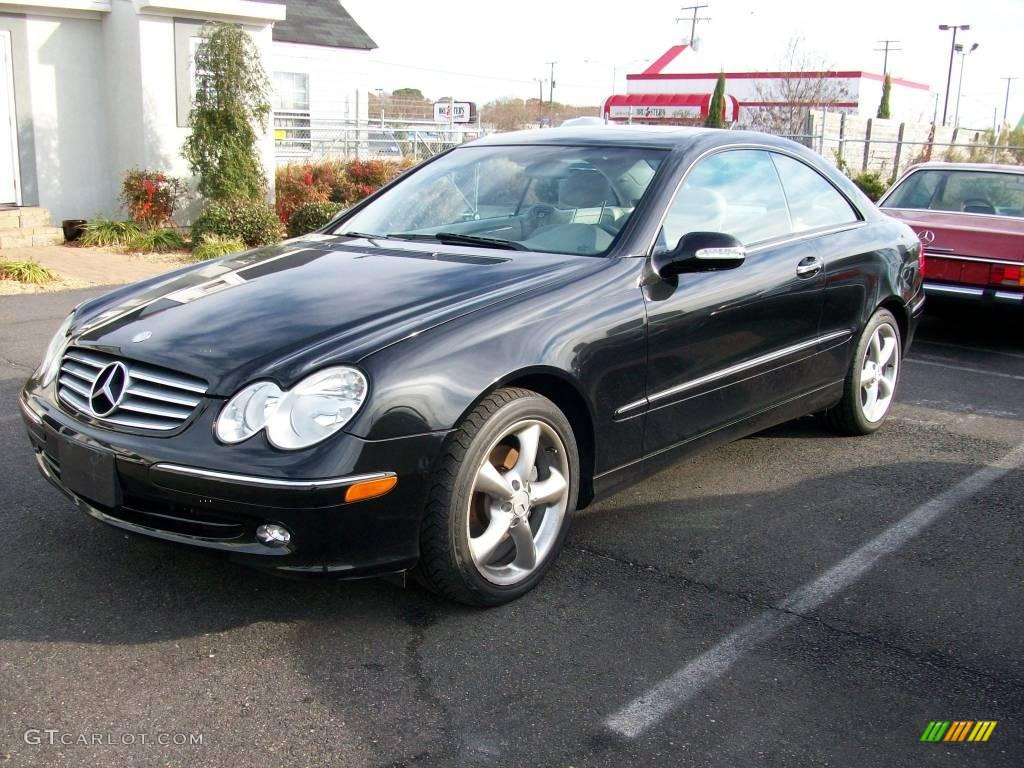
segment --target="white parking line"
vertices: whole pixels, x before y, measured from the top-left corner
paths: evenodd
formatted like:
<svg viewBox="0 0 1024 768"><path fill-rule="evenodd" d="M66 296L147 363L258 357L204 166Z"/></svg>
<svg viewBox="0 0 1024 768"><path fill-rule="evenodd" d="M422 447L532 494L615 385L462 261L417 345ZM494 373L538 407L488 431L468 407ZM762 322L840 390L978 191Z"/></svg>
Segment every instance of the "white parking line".
<svg viewBox="0 0 1024 768"><path fill-rule="evenodd" d="M812 612L863 576L879 559L896 551L947 512L997 481L1011 471L1024 466L1024 444L1020 444L998 461L974 473L938 496L928 501L812 581L790 593L777 609L766 610L757 618L732 633L713 647L606 719L604 727L623 737L635 738L703 691L706 686L726 673L742 657L779 632L801 614Z"/></svg>
<svg viewBox="0 0 1024 768"><path fill-rule="evenodd" d="M983 369L965 367L960 365L919 358L906 358L903 362L921 364L944 368L960 372L978 374L1024 381L1024 375L1011 374Z"/></svg>

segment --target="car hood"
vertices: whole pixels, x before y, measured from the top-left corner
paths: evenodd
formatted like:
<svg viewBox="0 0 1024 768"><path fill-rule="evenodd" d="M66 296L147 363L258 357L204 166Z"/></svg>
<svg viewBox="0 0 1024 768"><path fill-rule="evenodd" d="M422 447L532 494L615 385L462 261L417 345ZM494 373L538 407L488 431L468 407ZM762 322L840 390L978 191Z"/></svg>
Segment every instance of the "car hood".
<svg viewBox="0 0 1024 768"><path fill-rule="evenodd" d="M354 363L379 349L470 312L562 282L600 267L601 258L508 251L417 243L373 241L316 235L200 265L118 291L81 306L72 329L72 343L201 377L208 382L210 395L228 396L251 379L269 378L286 387L311 370L333 363Z"/></svg>

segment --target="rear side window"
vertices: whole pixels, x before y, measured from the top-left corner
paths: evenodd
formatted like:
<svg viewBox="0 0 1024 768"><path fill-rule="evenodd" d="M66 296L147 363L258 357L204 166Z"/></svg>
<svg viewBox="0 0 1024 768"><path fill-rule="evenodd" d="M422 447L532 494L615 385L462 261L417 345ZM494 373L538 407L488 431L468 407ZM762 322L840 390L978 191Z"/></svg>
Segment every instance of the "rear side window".
<svg viewBox="0 0 1024 768"><path fill-rule="evenodd" d="M682 236L690 232L707 231L729 234L746 245L762 242L791 232L783 189L769 155L762 150L731 150L715 154L698 163L690 172L667 213L663 229L664 245L674 247Z"/></svg>
<svg viewBox="0 0 1024 768"><path fill-rule="evenodd" d="M798 232L841 225L858 221L858 216L849 202L824 178L815 170L801 162L787 156L773 153L772 158L780 176L788 204L793 231Z"/></svg>

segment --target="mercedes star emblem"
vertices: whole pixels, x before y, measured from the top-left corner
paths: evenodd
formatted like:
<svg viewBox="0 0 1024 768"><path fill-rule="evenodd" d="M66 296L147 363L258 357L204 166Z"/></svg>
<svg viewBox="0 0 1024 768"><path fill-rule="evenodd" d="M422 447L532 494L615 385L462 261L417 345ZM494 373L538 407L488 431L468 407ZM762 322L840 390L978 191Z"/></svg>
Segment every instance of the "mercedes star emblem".
<svg viewBox="0 0 1024 768"><path fill-rule="evenodd" d="M124 398L128 385L129 377L127 369L122 362L114 362L103 368L99 373L92 386L89 397L89 405L93 414L98 417L105 417L112 413L118 406Z"/></svg>
<svg viewBox="0 0 1024 768"><path fill-rule="evenodd" d="M919 238L923 245L929 245L933 243L935 239L935 233L931 230L922 230L919 234Z"/></svg>

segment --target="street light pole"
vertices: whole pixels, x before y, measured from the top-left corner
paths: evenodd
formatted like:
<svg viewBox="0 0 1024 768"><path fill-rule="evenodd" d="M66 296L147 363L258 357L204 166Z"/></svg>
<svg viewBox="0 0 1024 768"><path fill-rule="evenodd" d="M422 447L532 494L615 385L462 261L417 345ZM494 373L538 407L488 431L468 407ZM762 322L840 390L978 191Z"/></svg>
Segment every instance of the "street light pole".
<svg viewBox="0 0 1024 768"><path fill-rule="evenodd" d="M1020 78L1014 77L1003 77L1002 79L1006 81L1006 93L1004 102L1003 123L1007 125L1008 115L1008 106L1011 83L1015 80Z"/></svg>
<svg viewBox="0 0 1024 768"><path fill-rule="evenodd" d="M979 43L974 43L969 49L965 50L963 44L957 44L955 47L956 52L961 56L961 62L954 121L954 127L959 127L959 112L964 71L966 59L969 54L974 52L979 47Z"/></svg>
<svg viewBox="0 0 1024 768"><path fill-rule="evenodd" d="M970 29L970 25L954 25L940 24L938 28L942 31L953 31L951 46L943 112L943 119L942 124L944 128L947 122L947 118L949 97L949 92L951 85L951 81L956 42L957 31L960 30L966 31Z"/></svg>

